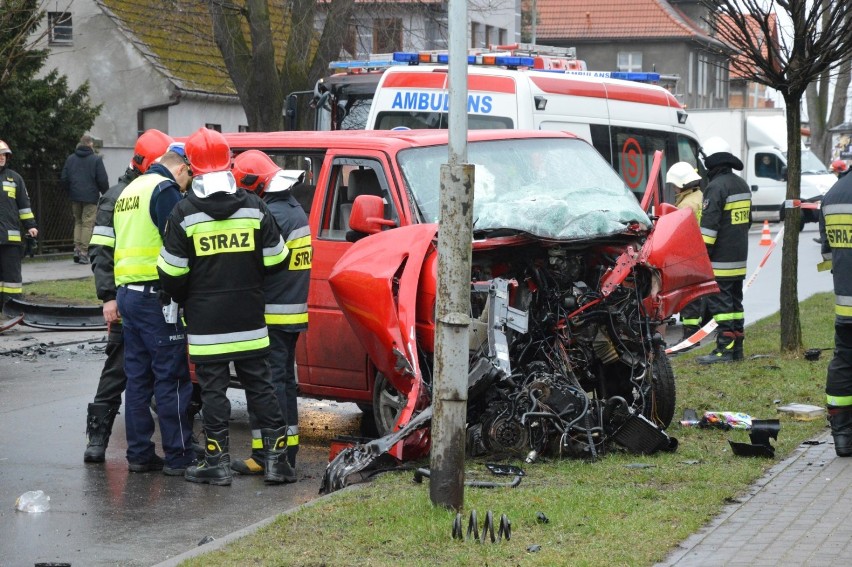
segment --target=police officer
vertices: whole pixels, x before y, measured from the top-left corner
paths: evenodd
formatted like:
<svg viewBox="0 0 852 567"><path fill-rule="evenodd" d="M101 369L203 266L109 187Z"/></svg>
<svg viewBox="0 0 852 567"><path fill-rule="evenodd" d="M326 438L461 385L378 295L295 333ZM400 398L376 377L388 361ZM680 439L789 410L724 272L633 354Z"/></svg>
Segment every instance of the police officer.
<svg viewBox="0 0 852 567"><path fill-rule="evenodd" d="M24 181L19 174L8 167L7 162L12 153L9 145L0 139L0 180L2 184L3 192L0 196L0 320L3 319L3 307L7 301L13 297L19 297L22 292L21 244L20 222L24 225L25 229L30 236L36 237L38 233L36 222L30 204Z"/></svg>
<svg viewBox="0 0 852 567"><path fill-rule="evenodd" d="M168 151L142 175L130 183L119 196L114 206L115 254L114 271L119 314L123 323L126 384L125 401L125 420L128 446L127 457L130 472L163 471L167 476L183 475L187 467L195 461L191 440L191 428L186 414L193 390L189 377L184 330L180 322L166 323L161 308L156 264L168 214L181 198L181 190L189 183L191 176L189 166L180 154ZM154 426L149 407L152 395L156 401L165 461L156 455L152 437Z"/></svg>
<svg viewBox="0 0 852 567"><path fill-rule="evenodd" d="M674 186L676 195L675 204L679 209L688 208L694 213L696 221L700 224L703 201L702 191L700 187L701 179L694 166L687 162L676 162L668 171L666 175L666 182ZM680 314L683 331L683 341L699 330L701 324L703 312L703 301L699 299L690 303L682 309Z"/></svg>
<svg viewBox="0 0 852 567"><path fill-rule="evenodd" d="M254 192L263 198L283 235L289 252L286 269L271 275L265 280L266 321L269 331L271 349L269 357L272 379L279 404L287 422L288 461L294 469L299 445L297 386L295 371L295 348L300 333L307 330L308 317L307 304L312 254L310 230L306 213L291 192L291 188L303 182L304 170L283 170L264 153L257 150L248 150L235 157L233 170L238 187ZM262 474L264 458L260 433L252 419L252 455L245 460L231 462L234 472L251 475Z"/></svg>
<svg viewBox="0 0 852 567"><path fill-rule="evenodd" d="M823 262L819 269L832 269L835 297L835 350L827 372L826 388L828 415L837 456L844 457L852 456L852 224L849 220L852 216L852 175L843 175L823 197L819 222L822 244Z"/></svg>
<svg viewBox="0 0 852 567"><path fill-rule="evenodd" d="M228 424L230 405L226 393L230 378L229 362L233 362L246 394L249 409L260 429L265 455L265 482L272 483L296 482L296 474L287 459L287 425L276 398L267 361L270 342L264 316L263 284L266 273L282 269L288 252L280 233L266 206L260 198L237 187L231 169L230 149L222 134L202 127L187 139L185 150L194 174L191 190L170 215L158 264L159 275L164 289L175 301L183 306L186 320L189 355L195 366L203 404L203 420L206 438L204 461L186 470L185 478L192 482L229 486L233 480L230 465Z"/></svg>
<svg viewBox="0 0 852 567"><path fill-rule="evenodd" d="M152 129L146 131L138 138L134 148L134 154L125 172L119 179L99 200L93 233L88 250L95 282L97 296L103 303L103 315L108 327L106 358L93 402L88 404L86 433L87 437L87 446L84 452L84 462L104 463L106 450L114 421L122 402L122 394L125 390L126 378L124 371L124 348L122 326L118 313L114 269L115 231L113 227L113 214L116 201L126 186L146 171L151 164L166 152L173 139L159 130Z"/></svg>
<svg viewBox="0 0 852 567"><path fill-rule="evenodd" d="M730 152L730 146L721 137L710 137L704 144L701 150L709 181L705 189L700 226L720 292L707 298L707 309L718 324L716 347L710 354L696 359L702 364L743 360L744 318L742 299L748 249L748 234L750 223L751 192L746 182L731 170L743 170L743 163Z"/></svg>

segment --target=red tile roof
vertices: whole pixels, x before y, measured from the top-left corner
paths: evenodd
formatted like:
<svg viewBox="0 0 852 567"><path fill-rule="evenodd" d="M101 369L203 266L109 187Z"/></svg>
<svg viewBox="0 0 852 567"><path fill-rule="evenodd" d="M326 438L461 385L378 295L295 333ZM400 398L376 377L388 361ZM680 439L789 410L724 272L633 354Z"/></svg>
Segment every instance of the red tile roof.
<svg viewBox="0 0 852 567"><path fill-rule="evenodd" d="M537 0L537 16L536 41L560 39L573 40L590 40L643 38L686 38L693 37L712 41L706 33L679 11L664 0ZM527 5L531 0L523 0Z"/></svg>
<svg viewBox="0 0 852 567"><path fill-rule="evenodd" d="M734 80L746 78L741 70L751 68L752 65L745 56L738 54L733 56L729 69L730 79ZM777 46L779 41L777 21L777 16L770 13L767 21L769 28L769 40ZM763 34L757 20L750 15L748 20L749 36L753 38L760 38ZM725 27L735 29L735 24L728 15L721 15L720 20L717 24L720 28ZM761 47L761 54L764 58L768 55L767 42L763 41Z"/></svg>

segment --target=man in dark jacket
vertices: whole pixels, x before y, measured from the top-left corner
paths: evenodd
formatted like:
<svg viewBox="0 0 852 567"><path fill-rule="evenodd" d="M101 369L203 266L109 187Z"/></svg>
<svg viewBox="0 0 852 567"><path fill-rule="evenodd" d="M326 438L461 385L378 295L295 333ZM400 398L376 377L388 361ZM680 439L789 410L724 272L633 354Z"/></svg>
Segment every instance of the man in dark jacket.
<svg viewBox="0 0 852 567"><path fill-rule="evenodd" d="M109 185L107 174L101 157L95 154L93 137L83 134L75 151L67 158L61 173L60 186L67 192L72 203L72 213L74 217L74 263L89 264L88 249L94 226L99 196L107 192Z"/></svg>
<svg viewBox="0 0 852 567"><path fill-rule="evenodd" d="M206 437L204 461L186 469L185 478L192 482L229 486L232 481L229 451L229 421L230 404L226 394L230 379L230 362L234 363L238 377L244 387L249 408L260 429L265 453L265 481L276 484L294 482L297 476L287 460L287 425L276 398L267 361L270 341L264 318L264 276L282 268L288 251L267 207L256 195L237 188L231 170L230 148L222 134L202 127L187 139L185 150L194 176L187 198L177 204L169 217L157 266L163 290L184 308L189 356L195 367L203 403L203 419Z"/></svg>
<svg viewBox="0 0 852 567"><path fill-rule="evenodd" d="M90 243L89 253L98 298L103 302L103 314L108 327L106 358L93 402L88 404L86 433L87 445L84 454L84 462L103 462L114 420L121 405L127 379L124 370L124 347L122 323L118 313L114 266L115 232L113 222L115 204L125 187L146 171L152 163L166 152L173 141L171 137L157 130L145 131L138 139L134 148L134 155L124 174L99 200L97 209L96 222Z"/></svg>
<svg viewBox="0 0 852 567"><path fill-rule="evenodd" d="M0 180L3 190L0 194L0 321L4 320L3 307L6 301L14 297L19 297L22 292L21 253L21 236L20 225L23 224L29 235L35 237L38 233L35 218L31 208L24 181L18 173L7 167L7 161L12 153L7 143L0 139Z"/></svg>
<svg viewBox="0 0 852 567"><path fill-rule="evenodd" d="M265 280L266 320L269 331L271 350L269 357L272 379L279 404L287 422L288 462L295 468L299 444L298 407L298 390L295 369L295 350L299 334L307 330L308 320L307 305L312 257L311 236L306 213L290 191L303 180L304 172L300 170L283 170L264 153L258 150L248 150L235 157L233 170L239 187L256 193L263 198L279 227L289 252L286 269L271 275ZM263 474L264 458L259 430L252 419L252 454L248 459L232 461L232 469L240 474L255 475Z"/></svg>
<svg viewBox="0 0 852 567"><path fill-rule="evenodd" d="M823 197L819 222L822 245L823 263L819 265L819 270L832 269L835 297L835 345L834 356L828 367L826 385L827 406L836 455L843 457L852 457L852 220L852 175L843 175Z"/></svg>
<svg viewBox="0 0 852 567"><path fill-rule="evenodd" d="M742 301L748 251L748 233L750 225L751 192L746 182L731 169L743 170L742 161L730 153L730 147L722 138L713 137L705 141L701 150L708 175L709 182L705 190L700 224L702 233L720 292L707 298L708 310L718 325L715 349L708 355L697 358L700 364L743 360L744 316Z"/></svg>

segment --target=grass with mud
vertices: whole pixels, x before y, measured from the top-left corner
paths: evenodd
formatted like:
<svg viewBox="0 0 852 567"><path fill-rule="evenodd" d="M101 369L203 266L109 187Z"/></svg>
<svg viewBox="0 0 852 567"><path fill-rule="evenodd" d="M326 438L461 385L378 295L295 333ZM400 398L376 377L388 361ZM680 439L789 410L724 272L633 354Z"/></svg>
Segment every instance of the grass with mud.
<svg viewBox="0 0 852 567"><path fill-rule="evenodd" d="M60 305L100 305L101 301L97 298L93 276L83 278L64 280L32 282L24 285L21 299L27 303Z"/></svg>
<svg viewBox="0 0 852 567"><path fill-rule="evenodd" d="M427 484L414 484L411 472L389 473L356 490L346 490L278 518L266 527L219 550L190 560L182 565L369 565L373 566L490 565L651 565L663 559L675 546L719 513L726 504L745 495L753 482L802 443L826 432L826 420L795 421L783 414L775 459L733 457L728 440L750 442L745 432L681 427L677 422L668 431L681 442L676 452L642 456L615 451L594 462L549 460L522 466L527 473L518 489L465 489L463 528L472 509L478 511L480 527L488 510L507 515L512 523L512 539L495 544L450 539L454 513L431 505ZM676 422L684 408L694 408L700 416L706 410L743 412L759 419L778 418L777 405L796 402L823 406L825 371L832 352L826 350L817 362L806 361L802 356L779 355L779 318L777 314L747 328L746 361L730 365L699 366L694 358L709 351L711 345L673 358L678 390ZM833 294L821 294L801 303L802 330L806 349L833 347ZM509 479L490 476L481 460L467 460L465 477L497 481ZM538 511L550 519L546 524L536 520Z"/></svg>

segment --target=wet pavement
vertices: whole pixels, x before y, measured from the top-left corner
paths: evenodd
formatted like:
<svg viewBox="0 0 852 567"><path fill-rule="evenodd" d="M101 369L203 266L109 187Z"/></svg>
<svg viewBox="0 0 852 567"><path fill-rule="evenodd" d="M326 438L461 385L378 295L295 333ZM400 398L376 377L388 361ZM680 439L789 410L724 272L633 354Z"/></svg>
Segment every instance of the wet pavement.
<svg viewBox="0 0 852 567"><path fill-rule="evenodd" d="M133 474L126 470L123 414L116 421L105 464L84 464L86 406L92 400L103 361L103 332L49 332L17 326L0 337L0 501L0 566L31 566L38 562L67 563L74 565L152 565L194 548L204 537L218 538L317 497L322 472L327 462L329 441L338 434L359 434L362 415L355 405L300 399L301 425L297 484L267 487L259 477L235 477L232 487L201 486L159 473ZM231 439L232 455L245 456L249 451L250 436L244 393L233 389L228 392L232 405ZM14 510L15 498L30 490L42 490L50 496L50 510L37 515Z"/></svg>

